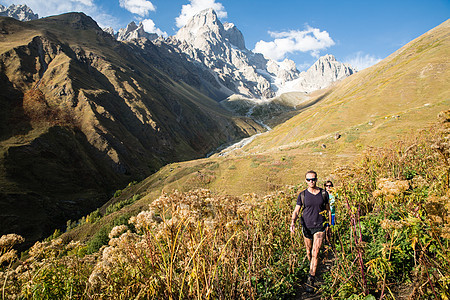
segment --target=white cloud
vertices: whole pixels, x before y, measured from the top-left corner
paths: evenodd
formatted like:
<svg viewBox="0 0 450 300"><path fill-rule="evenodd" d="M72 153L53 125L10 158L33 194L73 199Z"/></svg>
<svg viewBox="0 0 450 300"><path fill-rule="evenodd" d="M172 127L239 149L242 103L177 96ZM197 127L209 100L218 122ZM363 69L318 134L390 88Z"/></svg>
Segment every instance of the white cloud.
<svg viewBox="0 0 450 300"><path fill-rule="evenodd" d="M156 7L152 4L152 2L145 0L119 0L120 6L124 8L132 13L137 14L143 17L147 15L150 11L156 11Z"/></svg>
<svg viewBox="0 0 450 300"><path fill-rule="evenodd" d="M32 9L34 13L36 13L41 17L45 17L47 16L70 12L76 12L81 11L86 13L86 14L95 12L96 7L95 6L93 0L69 0L65 1L55 0L48 0L44 1L40 0L28 0L23 3ZM6 5L16 4L22 1L11 0L1 1L7 4Z"/></svg>
<svg viewBox="0 0 450 300"><path fill-rule="evenodd" d="M223 5L219 3L214 0L190 0L190 4L183 5L181 11L180 15L176 19L176 26L180 28L187 24L191 17L199 12L205 9L211 8L215 11L219 18L227 18L227 13Z"/></svg>
<svg viewBox="0 0 450 300"><path fill-rule="evenodd" d="M367 54L364 55L362 52L358 52L352 56L347 58L344 63L348 63L360 71L377 63L383 59L379 58L378 58L374 56Z"/></svg>
<svg viewBox="0 0 450 300"><path fill-rule="evenodd" d="M309 52L314 57L318 58L320 51L334 45L335 43L332 39L327 31L320 31L320 29L314 28L308 26L305 31L293 30L286 32L268 32L275 40L268 42L260 40L262 41L257 42L253 51L264 54L265 56L278 61L284 59L288 53L305 52Z"/></svg>
<svg viewBox="0 0 450 300"><path fill-rule="evenodd" d="M164 32L155 26L155 24L153 20L149 19L146 19L142 21L143 26L145 31L149 33L155 33L161 36L167 37L169 35L165 32Z"/></svg>
<svg viewBox="0 0 450 300"><path fill-rule="evenodd" d="M67 0L63 1L59 0L28 0L24 2L19 1L15 0L5 0L1 2L8 6L12 4L23 3L32 9L34 13L36 13L41 17L45 17L53 15L58 15L63 13L72 12L82 12L91 17L98 23L100 27L105 27L109 26L113 27L117 27L118 23L117 18L107 14L102 13L102 9L95 5L94 0Z"/></svg>

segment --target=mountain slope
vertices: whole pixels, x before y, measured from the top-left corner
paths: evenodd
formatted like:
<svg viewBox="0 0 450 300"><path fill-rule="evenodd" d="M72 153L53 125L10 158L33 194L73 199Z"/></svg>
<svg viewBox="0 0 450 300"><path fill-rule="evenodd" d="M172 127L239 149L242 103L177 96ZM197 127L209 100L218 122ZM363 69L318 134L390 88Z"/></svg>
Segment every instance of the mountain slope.
<svg viewBox="0 0 450 300"><path fill-rule="evenodd" d="M217 192L238 195L245 193L263 193L288 184L294 185L301 184L305 171L312 169L317 170L321 180L332 178L332 173L336 168L348 165L362 152L372 147L383 146L401 137L407 136L435 121L438 114L450 107L450 62L448 56L450 52L450 21L447 21L406 45L378 64L351 76L327 90L315 95L300 113L270 131L255 137L251 143L232 151L225 150L211 158L168 165L144 181L135 190L148 192L148 196L141 201L150 201L163 190L179 189L183 191L199 187L209 188Z"/></svg>
<svg viewBox="0 0 450 300"><path fill-rule="evenodd" d="M442 24L409 43L376 65L357 73L349 77L329 91L319 104L293 118L258 140L248 150L258 145L267 150L279 147L289 147L316 137L329 138L338 133L342 134L344 138L351 138L361 145L380 145L400 134L405 134L411 129L420 128L435 118L436 114L450 104L450 62L448 54L450 50L450 20ZM339 150L348 151L351 149L340 148Z"/></svg>
<svg viewBox="0 0 450 300"><path fill-rule="evenodd" d="M67 219L77 219L80 215L101 205L112 191L135 179L143 178L167 163L201 157L221 144L255 133L263 128L251 120L233 117L216 102L182 80L173 79L165 73L163 68L146 59L146 54L137 47L118 42L101 30L91 18L79 13L71 13L23 23L10 18L0 18L0 125L1 235L11 231L22 234L31 242L48 234L53 228L62 226ZM199 76L188 70L184 70L189 79Z"/></svg>

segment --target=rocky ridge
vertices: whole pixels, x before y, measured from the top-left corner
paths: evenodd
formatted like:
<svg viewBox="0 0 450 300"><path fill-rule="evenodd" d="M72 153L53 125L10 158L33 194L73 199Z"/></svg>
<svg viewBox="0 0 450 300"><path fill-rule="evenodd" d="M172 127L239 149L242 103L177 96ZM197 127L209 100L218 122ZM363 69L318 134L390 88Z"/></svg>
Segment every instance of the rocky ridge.
<svg viewBox="0 0 450 300"><path fill-rule="evenodd" d="M272 60L265 58L262 54L254 53L246 48L244 38L238 28L231 23L222 24L213 9L207 9L194 16L185 26L181 28L170 42L174 44L192 60L203 64L217 74L218 81L233 93L240 94L250 98L271 98L275 96L276 85L274 87L275 77L283 81L296 79L300 73L292 61L286 60L284 64L279 64Z"/></svg>
<svg viewBox="0 0 450 300"><path fill-rule="evenodd" d="M105 28L103 30L108 33L112 35L114 37L119 41L131 41L136 39L145 38L151 40L158 38L158 35L155 33L149 33L144 30L144 27L142 22L140 22L138 26L133 20L132 22L128 24L126 28L119 29L118 33L114 33L114 31L111 27Z"/></svg>

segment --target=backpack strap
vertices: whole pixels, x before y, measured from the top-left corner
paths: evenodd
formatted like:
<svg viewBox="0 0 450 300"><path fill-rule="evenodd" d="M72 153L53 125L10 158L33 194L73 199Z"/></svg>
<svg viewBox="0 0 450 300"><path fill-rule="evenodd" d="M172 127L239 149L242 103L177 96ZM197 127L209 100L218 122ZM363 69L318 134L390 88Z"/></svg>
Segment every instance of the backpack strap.
<svg viewBox="0 0 450 300"><path fill-rule="evenodd" d="M305 191L304 189L302 192L300 192L301 209L300 214L300 223L302 227L306 228L306 226L303 216L303 212L302 214L305 204L304 202L305 198Z"/></svg>
<svg viewBox="0 0 450 300"><path fill-rule="evenodd" d="M325 189L321 189L321 191L323 202L325 202L327 197L327 194L325 193L327 193Z"/></svg>
<svg viewBox="0 0 450 300"><path fill-rule="evenodd" d="M305 190L304 190L301 192L300 193L301 206L304 207L305 194Z"/></svg>

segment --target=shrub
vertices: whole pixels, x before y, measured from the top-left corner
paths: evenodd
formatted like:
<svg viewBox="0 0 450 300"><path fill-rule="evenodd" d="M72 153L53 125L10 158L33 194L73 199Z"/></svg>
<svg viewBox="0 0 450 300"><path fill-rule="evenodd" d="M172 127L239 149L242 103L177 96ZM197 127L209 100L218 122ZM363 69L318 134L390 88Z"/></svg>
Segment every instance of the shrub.
<svg viewBox="0 0 450 300"><path fill-rule="evenodd" d="M116 203L107 207L106 211L106 215L110 214L119 210L126 206L130 205L134 203L141 198L141 195L137 194L130 198Z"/></svg>

